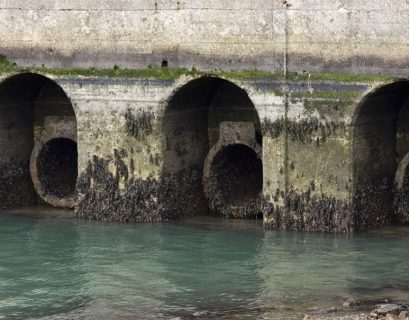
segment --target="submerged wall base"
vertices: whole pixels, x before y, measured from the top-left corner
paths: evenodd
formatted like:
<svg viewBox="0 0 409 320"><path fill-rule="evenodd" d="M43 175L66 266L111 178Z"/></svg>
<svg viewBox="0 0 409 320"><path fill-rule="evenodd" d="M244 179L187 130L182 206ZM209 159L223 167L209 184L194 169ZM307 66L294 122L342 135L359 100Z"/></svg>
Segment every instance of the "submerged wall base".
<svg viewBox="0 0 409 320"><path fill-rule="evenodd" d="M116 151L113 159L103 159L96 156L89 162L85 171L79 177L77 187L76 213L78 217L87 219L128 222L156 222L196 215L204 210L206 200L202 197L198 197L196 193L191 191L201 187L201 176L197 170L185 170L177 174L163 176L159 180L151 179L137 179L130 177L129 169L121 157L121 152ZM112 165L116 168L113 174L108 168Z"/></svg>
<svg viewBox="0 0 409 320"><path fill-rule="evenodd" d="M265 202L264 211L264 221L267 228L283 230L321 232L327 232L348 233L353 232L357 229L354 220L352 207L344 201L338 200L333 197L328 197L324 195L320 196L311 196L308 191L302 194L290 193L285 201L287 205L276 205L268 201Z"/></svg>

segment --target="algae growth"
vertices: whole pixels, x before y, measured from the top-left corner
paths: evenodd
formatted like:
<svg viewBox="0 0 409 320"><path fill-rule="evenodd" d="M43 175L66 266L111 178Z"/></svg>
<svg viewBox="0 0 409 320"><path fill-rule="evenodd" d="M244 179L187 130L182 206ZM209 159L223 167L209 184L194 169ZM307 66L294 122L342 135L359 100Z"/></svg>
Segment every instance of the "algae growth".
<svg viewBox="0 0 409 320"><path fill-rule="evenodd" d="M21 67L11 61L4 55L0 54L0 73L19 72L29 72L53 75L64 77L73 77L77 76L88 77L131 78L146 79L169 80L174 80L182 76L189 76L196 77L205 76L218 77L235 80L248 81L261 79L268 80L284 81L285 77L281 70L270 71L254 70L217 70L203 71L194 69L159 67L133 68L125 68L115 65L111 68L57 68L39 67L35 66L31 67ZM339 83L357 83L384 82L393 80L395 78L388 76L364 74L319 73L301 72L293 72L287 72L287 80L298 82L312 82L327 81Z"/></svg>

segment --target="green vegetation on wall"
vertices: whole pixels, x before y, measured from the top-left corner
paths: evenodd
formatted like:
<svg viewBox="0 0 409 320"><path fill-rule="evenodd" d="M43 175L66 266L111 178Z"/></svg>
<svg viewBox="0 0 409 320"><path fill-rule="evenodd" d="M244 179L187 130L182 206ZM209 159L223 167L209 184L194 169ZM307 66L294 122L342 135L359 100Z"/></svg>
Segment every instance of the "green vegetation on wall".
<svg viewBox="0 0 409 320"><path fill-rule="evenodd" d="M201 71L194 69L190 70L182 68L169 68L149 67L142 69L133 69L121 68L115 65L112 69L82 68L61 69L57 68L35 67L25 68L19 66L7 59L5 55L0 54L0 73L17 72L36 72L58 76L75 77L73 76L96 77L131 78L136 78L166 80L174 80L181 76L191 76L195 77L206 76L212 76L244 81L247 80L267 79L279 81L284 80L284 76L282 71L276 71L272 72L256 70L235 70L225 71L219 70L205 71ZM350 74L295 72L288 72L288 80L293 81L314 82L321 81L344 82L353 83L364 82L362 83L382 81L383 82L393 80L393 77L378 75Z"/></svg>
<svg viewBox="0 0 409 320"><path fill-rule="evenodd" d="M18 70L18 68L16 64L9 61L5 55L1 54L0 55L0 73L12 72L13 71Z"/></svg>

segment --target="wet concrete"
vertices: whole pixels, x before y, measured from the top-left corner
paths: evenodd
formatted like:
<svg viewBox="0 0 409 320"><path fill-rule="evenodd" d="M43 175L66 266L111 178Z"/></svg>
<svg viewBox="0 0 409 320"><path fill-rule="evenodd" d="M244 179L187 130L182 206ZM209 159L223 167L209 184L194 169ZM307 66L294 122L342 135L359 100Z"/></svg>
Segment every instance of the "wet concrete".
<svg viewBox="0 0 409 320"><path fill-rule="evenodd" d="M73 196L75 193L75 188L78 172L78 165L77 160L78 156L77 151L77 145L73 140L62 138L56 138L58 139L53 139L46 143L41 150L37 159L38 171L38 175L43 191L47 194L62 198Z"/></svg>
<svg viewBox="0 0 409 320"><path fill-rule="evenodd" d="M217 215L222 215L226 217L243 218L255 217L262 212L256 206L257 200L261 195L262 189L262 163L255 152L247 146L241 145L231 145L221 150L214 158L208 185L209 203L209 208L211 213Z"/></svg>
<svg viewBox="0 0 409 320"><path fill-rule="evenodd" d="M337 130L345 130L346 124L342 121L324 121L313 117L296 121L287 120L286 123L283 118L275 121L270 121L265 118L262 124L263 133L273 138L277 138L286 130L289 138L293 141L304 143L313 141L317 143L318 146L326 141L327 138L336 136Z"/></svg>
<svg viewBox="0 0 409 320"><path fill-rule="evenodd" d="M72 117L74 125L72 127L76 134L75 114L70 100L63 89L54 81L42 75L24 71L5 79L0 85L0 128L2 132L0 146L2 153L0 161L0 207L4 208L29 206L44 203L37 195L41 197L44 193L58 197L63 197L74 194L77 172L77 158L76 149L65 145L57 147L51 143L46 143L43 137L52 131L56 134L64 129L56 125L49 128L47 119L58 117ZM30 163L30 158L38 145L42 147L39 157ZM32 176L33 170L39 173L38 178ZM39 179L43 190L36 188Z"/></svg>
<svg viewBox="0 0 409 320"><path fill-rule="evenodd" d="M349 233L355 231L356 227L354 223L352 207L348 202L339 200L333 197L322 195L312 195L311 189L303 193L299 193L291 190L286 197L284 193L277 190L276 201L282 198L285 204L281 205L264 199L264 212L266 227L274 229L290 230L299 231L326 232Z"/></svg>
<svg viewBox="0 0 409 320"><path fill-rule="evenodd" d="M62 209L58 208L58 209L48 206L42 205L37 206L26 206L14 209L8 209L1 211L0 215L11 216L15 216L29 218L45 218L43 219L52 218L58 218L71 219L76 217L74 210L70 209Z"/></svg>
<svg viewBox="0 0 409 320"><path fill-rule="evenodd" d="M408 221L406 190L398 195L394 189L393 180L398 160L407 153L405 145L406 126L400 126L398 121L405 122L400 113L406 96L407 84L400 81L392 88L381 90L358 106L352 106L351 92L340 98L324 94L322 99L311 90L310 97L304 98L306 80L290 84L296 93L290 102L289 119L280 118L282 109L280 91L281 81L264 81L266 91L255 92L264 86L259 82L242 84L262 109L255 108L246 91L236 84L220 78L206 76L186 83L171 94L172 81L137 80L89 79L64 79L60 81L81 92L75 103L85 104L79 107L82 147L88 153L80 156L82 161L95 154L89 162L80 164L81 172L77 186L77 215L84 218L130 222L161 221L210 213L227 217L250 218L265 214L268 227L280 229L334 232L360 231L383 226L394 222L403 223ZM220 135L220 123L223 119L236 123L242 121L254 124L257 144L263 147L263 164L242 154L225 155L215 160L209 190L209 201L203 196L203 164ZM74 193L76 157L52 152L46 146L40 162L40 177L47 192L59 197ZM23 155L19 158L4 161L0 183L3 187L0 195L1 205L28 205L36 201L26 169ZM34 112L34 138L32 133L33 121L29 122L29 111L24 126L14 123L19 113L12 113L12 118L4 122L4 132L11 142L4 146L15 145L23 135L27 142L27 149L44 134L41 119L57 107L59 99L45 100L41 112ZM96 94L114 84L125 86L120 94L115 96L113 90L104 99L111 102L116 111L110 110L104 113L92 115L90 110L98 110L98 102L87 104L81 100L86 86ZM362 92L365 86L351 84L338 86L332 82L325 84L312 84L327 93L338 88ZM147 104L141 104L140 96L125 96L132 88L128 86L138 86L151 95ZM122 94L135 103L124 103L117 108L116 99ZM30 101L26 111L36 105L34 93L30 93ZM259 171L268 168L264 187ZM260 122L258 118L259 109L267 116ZM10 99L9 111L19 100ZM24 75L28 85L33 75ZM60 103L64 108L71 105L65 100ZM168 100L161 99L164 89ZM149 86L159 86L149 92ZM310 181L318 187L309 187ZM43 96L53 97L44 91ZM17 88L12 95L19 95ZM24 128L18 134L16 128Z"/></svg>
<svg viewBox="0 0 409 320"><path fill-rule="evenodd" d="M2 209L18 206L27 206L35 204L35 195L31 180L28 162L18 161L12 161L8 163L1 164L0 169L0 205Z"/></svg>
<svg viewBox="0 0 409 320"><path fill-rule="evenodd" d="M201 171L193 169L189 170L185 169L175 174L164 174L159 180L149 179L135 179L130 177L128 167L123 160L121 151L116 151L113 159L104 159L94 156L92 161L89 161L86 171L79 176L77 184L77 190L76 213L78 217L96 220L131 222L149 222L162 221L200 214L207 211L207 202L204 197L201 187ZM110 164L114 164L115 168L114 174L109 169Z"/></svg>

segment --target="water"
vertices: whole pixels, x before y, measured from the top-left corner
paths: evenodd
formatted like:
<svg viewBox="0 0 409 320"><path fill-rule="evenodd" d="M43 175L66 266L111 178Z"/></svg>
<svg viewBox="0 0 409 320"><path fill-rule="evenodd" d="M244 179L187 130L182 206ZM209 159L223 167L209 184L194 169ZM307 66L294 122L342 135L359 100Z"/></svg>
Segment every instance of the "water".
<svg viewBox="0 0 409 320"><path fill-rule="evenodd" d="M373 233L350 236L266 231L254 221L232 221L205 219L169 223L130 225L81 221L74 219L34 218L2 214L0 218L0 319L168 319L178 316L187 316L198 310L210 310L217 319L300 319L304 313L316 308L338 305L348 296L354 296L365 301L376 301L386 298L409 301L409 262L407 258L409 243L409 228L392 229L382 233Z"/></svg>

